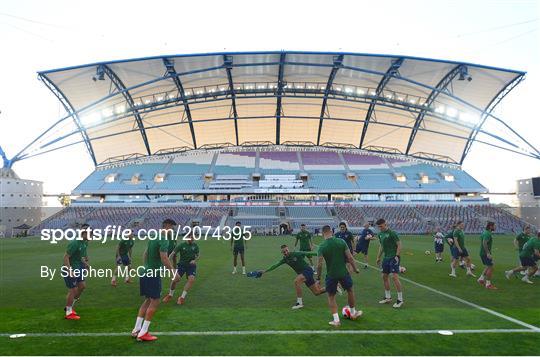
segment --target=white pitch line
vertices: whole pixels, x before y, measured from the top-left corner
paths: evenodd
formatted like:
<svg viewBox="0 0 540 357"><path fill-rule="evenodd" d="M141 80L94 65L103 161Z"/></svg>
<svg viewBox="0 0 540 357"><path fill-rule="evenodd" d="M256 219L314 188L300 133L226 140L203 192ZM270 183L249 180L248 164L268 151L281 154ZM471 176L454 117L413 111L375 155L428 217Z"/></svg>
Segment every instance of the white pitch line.
<svg viewBox="0 0 540 357"><path fill-rule="evenodd" d="M535 331L536 332L540 332L540 328L522 321L490 309L468 301L450 294L444 292L404 277L400 274L400 280L402 280L417 286L459 302L490 314L494 316L498 317L522 326ZM380 272L380 268L369 265L368 266L372 269L376 270ZM365 264L361 262L355 259L356 262L360 264Z"/></svg>
<svg viewBox="0 0 540 357"><path fill-rule="evenodd" d="M152 334L160 336L225 336L264 335L309 335L313 334L322 335L334 334L355 335L381 335L404 334L443 334L440 332L451 332L455 334L508 333L540 333L540 330L524 329L489 329L453 330L451 329L431 330L337 330L263 330L227 331L174 331L152 332ZM132 336L128 333L110 332L81 332L77 333L25 333L23 337L102 337L106 336L111 337L125 337ZM8 337L14 334L1 333L0 337Z"/></svg>

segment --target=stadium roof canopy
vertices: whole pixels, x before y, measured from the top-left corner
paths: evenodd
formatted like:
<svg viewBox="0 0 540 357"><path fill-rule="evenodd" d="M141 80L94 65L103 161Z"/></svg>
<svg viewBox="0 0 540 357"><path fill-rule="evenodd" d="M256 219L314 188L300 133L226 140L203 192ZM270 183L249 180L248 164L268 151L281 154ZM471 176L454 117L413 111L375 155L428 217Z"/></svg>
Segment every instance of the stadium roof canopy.
<svg viewBox="0 0 540 357"><path fill-rule="evenodd" d="M431 160L462 164L473 142L478 142L540 159L540 152L500 119L493 115L493 109L524 77L524 72L465 63L403 56L343 53L275 51L271 52L220 53L162 56L97 63L39 72L39 77L61 102L67 114L17 155L15 161L84 142L95 164L122 160L135 157L188 150L232 146L279 145L315 145L401 154ZM487 130L487 121L493 123Z"/></svg>

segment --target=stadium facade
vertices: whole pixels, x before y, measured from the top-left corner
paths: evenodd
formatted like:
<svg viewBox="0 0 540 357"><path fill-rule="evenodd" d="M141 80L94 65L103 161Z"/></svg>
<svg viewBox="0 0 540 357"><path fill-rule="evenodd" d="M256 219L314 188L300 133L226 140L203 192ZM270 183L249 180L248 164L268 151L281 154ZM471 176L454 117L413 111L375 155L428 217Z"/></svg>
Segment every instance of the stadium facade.
<svg viewBox="0 0 540 357"><path fill-rule="evenodd" d="M25 235L30 228L35 226L41 221L42 217L43 183L38 181L21 179L17 175L12 169L6 168L0 168L0 237L9 237L19 235Z"/></svg>
<svg viewBox="0 0 540 357"><path fill-rule="evenodd" d="M404 231L417 232L469 218L471 231L479 230L485 220L497 218L502 230L520 230L524 222L493 207L480 195L488 190L461 168L473 144L504 150L529 157L536 165L540 152L493 112L502 99L525 78L524 72L467 63L401 56L343 53L277 51L270 52L219 53L165 56L97 63L39 72L39 77L63 105L67 115L29 144L10 161L14 162L83 143L97 168L72 191L78 198L71 208L52 217L48 223L59 226L77 218L98 221L110 215L127 223L157 222L159 214L170 214L204 223L225 224L231 219L255 220L253 226L262 229L296 228L300 219L314 226L346 220L354 227L385 214ZM251 206L247 210L236 206Z"/></svg>
<svg viewBox="0 0 540 357"><path fill-rule="evenodd" d="M540 177L534 177L530 178L517 180L516 185L516 195L518 203L518 215L528 222L538 227L540 223Z"/></svg>

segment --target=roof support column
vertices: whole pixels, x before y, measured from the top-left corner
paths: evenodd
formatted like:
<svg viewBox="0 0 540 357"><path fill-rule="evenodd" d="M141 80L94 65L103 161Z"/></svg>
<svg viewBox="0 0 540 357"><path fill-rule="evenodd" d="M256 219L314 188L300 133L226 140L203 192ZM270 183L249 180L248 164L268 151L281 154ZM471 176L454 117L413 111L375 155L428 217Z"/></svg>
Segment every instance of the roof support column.
<svg viewBox="0 0 540 357"><path fill-rule="evenodd" d="M83 140L88 151L95 166L97 166L97 163L94 151L89 137L79 117L78 113L67 98L59 88L48 78L46 74L39 74L39 77L47 87L57 98L61 103L68 114L73 117L73 119L77 127L83 138Z"/></svg>
<svg viewBox="0 0 540 357"><path fill-rule="evenodd" d="M470 134L466 145L459 163L462 164L475 140L478 133L485 122L497 106L505 97L509 93L520 83L524 80L526 74L519 74L515 79L510 82L503 88L501 90L495 98L494 97L487 106L478 124L474 128L474 129Z"/></svg>
<svg viewBox="0 0 540 357"><path fill-rule="evenodd" d="M135 104L129 92L124 84L121 80L111 68L108 65L102 64L97 67L98 75L101 72L107 75L117 90L122 93L122 95L128 104L135 118L145 146L147 154L152 155L149 144L142 119L136 108Z"/></svg>
<svg viewBox="0 0 540 357"><path fill-rule="evenodd" d="M179 77L175 69L173 60L167 58L163 58L163 62L166 68L167 73L171 78L175 84L179 93L182 103L184 107L184 112L186 116L190 130L192 138L193 146L194 149L197 149L197 146L195 133L190 108L188 102L185 97L184 89Z"/></svg>
<svg viewBox="0 0 540 357"><path fill-rule="evenodd" d="M285 57L286 55L284 51L280 55L279 67L278 76L277 91L276 112L275 117L276 115L276 139L275 144L278 145L280 144L280 130L282 111L282 102L283 88L285 84L283 80L284 75Z"/></svg>
<svg viewBox="0 0 540 357"><path fill-rule="evenodd" d="M342 65L343 61L344 55L339 55L334 57L334 66L331 71L326 85L322 104L319 125L316 146L320 145L320 141L323 124L323 121L327 107L327 102L330 91L337 72Z"/></svg>
<svg viewBox="0 0 540 357"><path fill-rule="evenodd" d="M376 89L375 94L375 98L372 99L370 104L365 118L361 136L359 146L360 149L363 146L369 123L373 115L377 99L381 94L388 82L394 77L399 76L399 71L398 71L404 60L403 58L398 58L394 60L393 59L390 66L381 79Z"/></svg>
<svg viewBox="0 0 540 357"><path fill-rule="evenodd" d="M238 117L236 105L236 95L234 89L234 85L232 75L233 57L229 55L223 55L224 62L224 66L226 70L228 80L229 90L231 94L232 112L234 121L236 145L239 146L238 123Z"/></svg>
<svg viewBox="0 0 540 357"><path fill-rule="evenodd" d="M426 100L423 108L416 118L415 123L411 132L407 146L406 150L405 155L408 155L420 127L424 120L426 114L431 110L432 105L438 96L441 92L446 90L450 84L458 75L466 73L467 69L465 65L461 64L454 68L443 77L432 91Z"/></svg>

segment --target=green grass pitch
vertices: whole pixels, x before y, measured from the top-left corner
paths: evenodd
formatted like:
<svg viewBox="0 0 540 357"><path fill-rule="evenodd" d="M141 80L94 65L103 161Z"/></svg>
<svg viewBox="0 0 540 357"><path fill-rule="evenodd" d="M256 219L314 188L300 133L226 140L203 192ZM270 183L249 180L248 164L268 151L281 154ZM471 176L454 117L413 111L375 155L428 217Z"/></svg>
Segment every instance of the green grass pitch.
<svg viewBox="0 0 540 357"><path fill-rule="evenodd" d="M358 304L365 314L359 321L343 321L339 331L360 330L363 334L335 333L327 323L331 318L325 296L315 297L304 288L305 308L297 311L289 309L296 300L293 285L294 271L285 265L257 280L231 274L232 260L229 242L200 241L201 256L197 271L197 280L184 306L162 304L151 326L151 332L195 332L191 335L158 335L160 340L150 343L139 343L129 337L140 301L138 281L112 288L108 278L92 278L87 280L87 288L76 308L81 317L80 321L67 321L62 318L66 291L62 278L56 277L52 282L39 277L41 264L60 268L66 243L54 245L32 238L0 240L0 355L58 354L63 355L246 355L368 355L402 355L417 354L440 355L458 354L487 355L537 355L540 335L521 325L438 293L439 291L534 326L540 326L540 279L528 286L517 279L505 280L503 271L517 264L517 255L512 245L512 236L494 236L495 284L500 290L488 291L459 269L457 279L449 278L449 252L445 246L444 263L436 264L433 255L424 255L425 250L432 250L432 238L427 236L403 236L402 264L408 271L402 276L412 281L403 281L405 304L399 311L377 303L383 293L380 273L373 269L363 270L353 277ZM284 243L294 244L293 237L255 237L249 244L246 253L248 271L266 268L280 257L279 246ZM114 245L91 242L88 249L91 266L96 267L114 267ZM467 247L479 273L480 265L478 236L467 237ZM499 332L456 333L450 337L441 335L428 330L494 330L506 330ZM135 266L140 264L146 242L138 241L134 249ZM41 335L12 339L7 336L18 333L37 333ZM379 331L418 330L418 332L383 334ZM374 263L377 245L372 243L370 260ZM248 331L280 331L275 334L255 334ZM242 334L218 334L223 331L247 331ZM346 305L346 296L337 298L340 306ZM163 292L167 291L169 282L163 279ZM309 331L295 334L282 331ZM177 297L183 285L184 279L177 289ZM218 335L203 335L211 331Z"/></svg>

